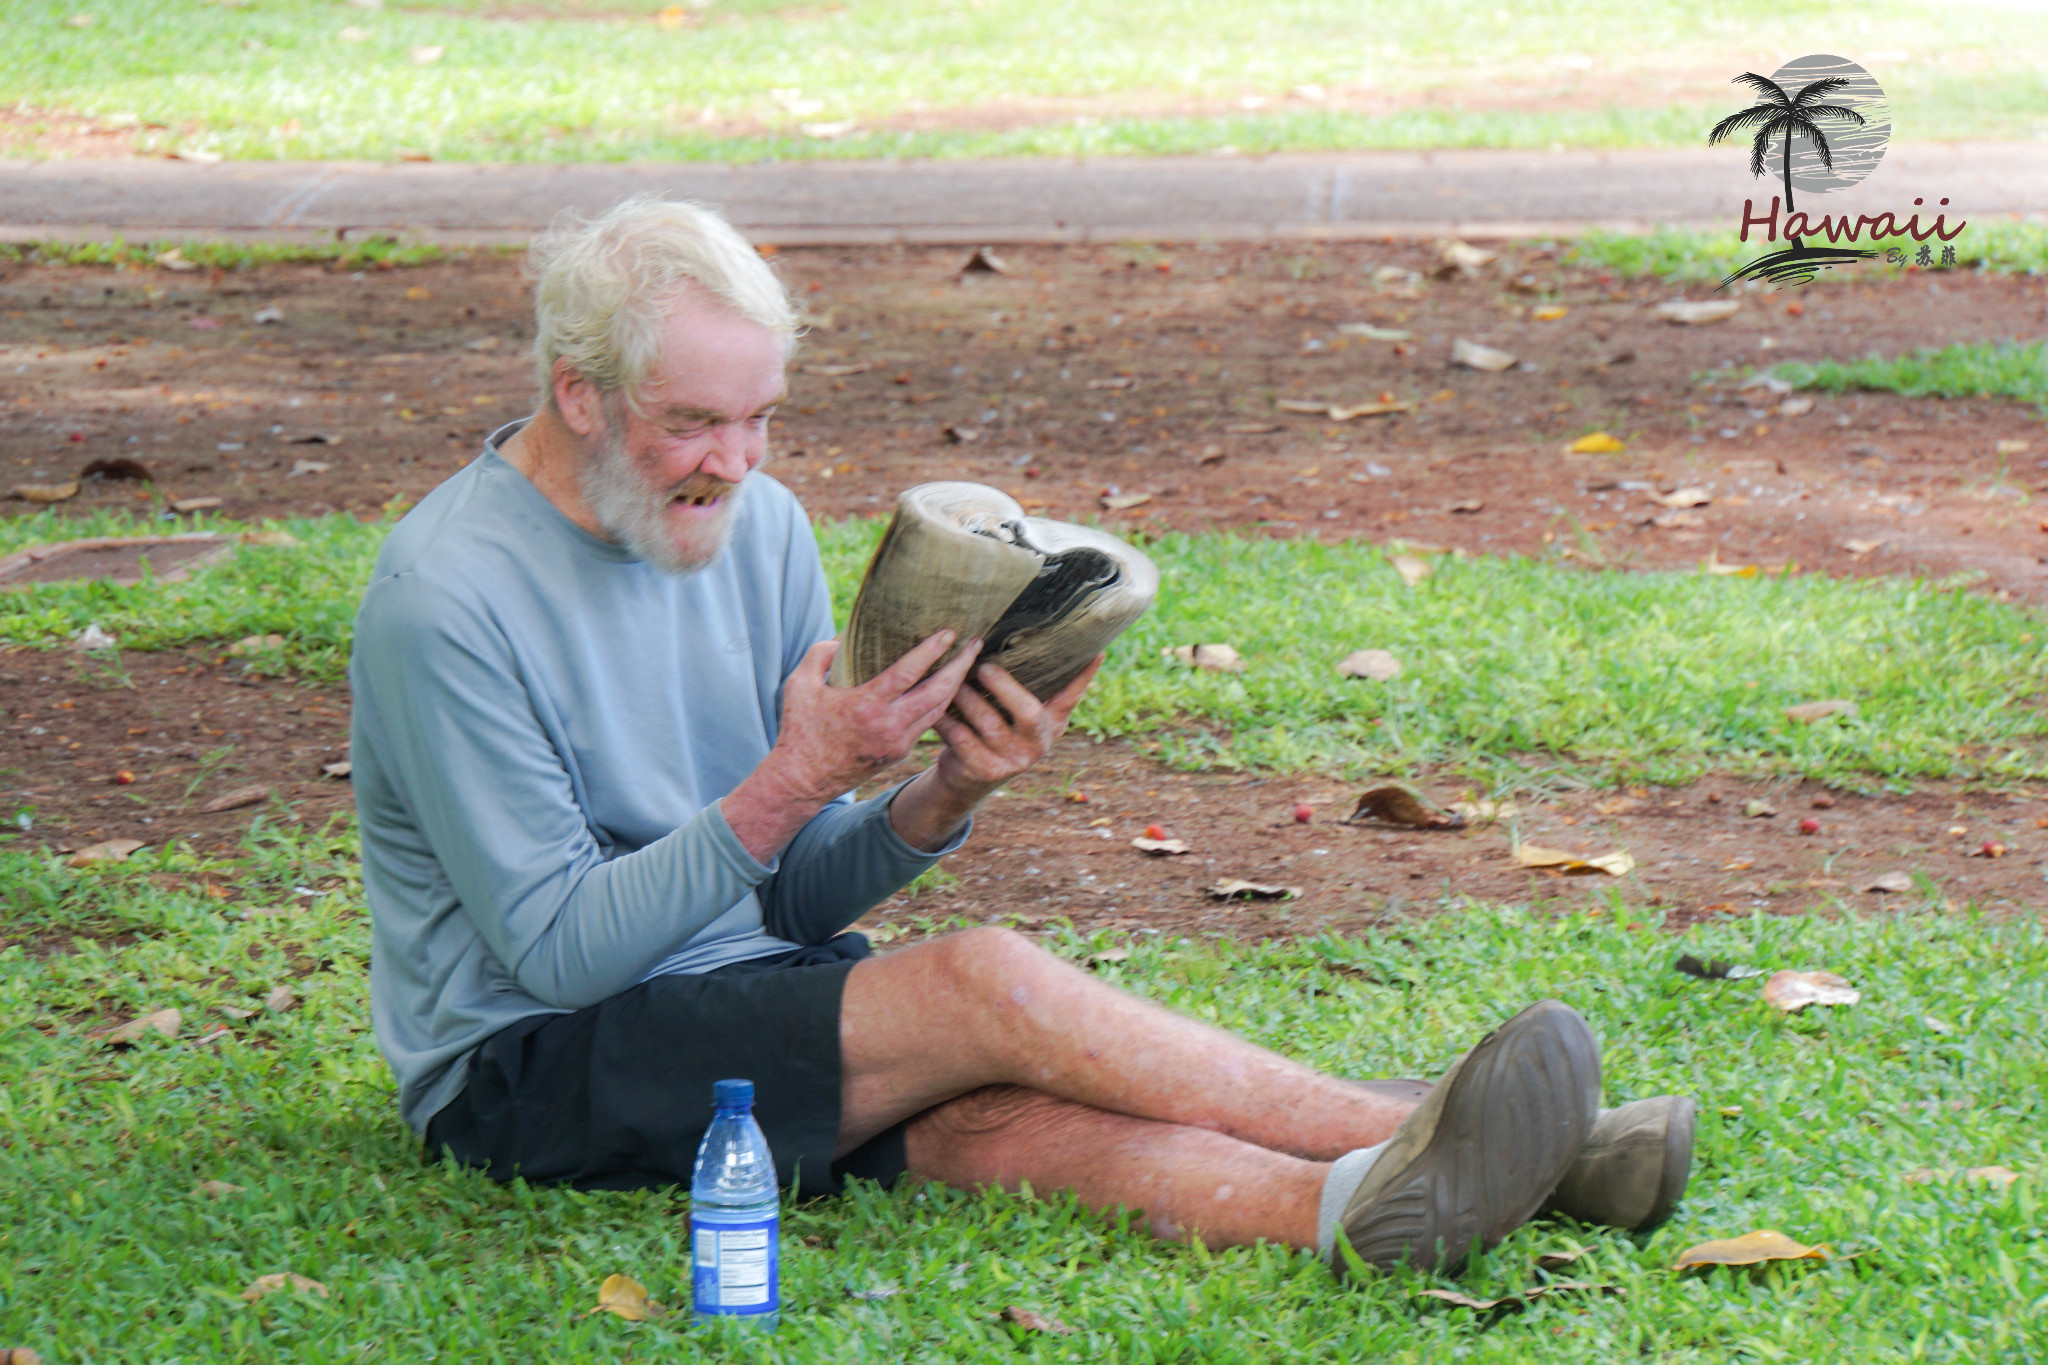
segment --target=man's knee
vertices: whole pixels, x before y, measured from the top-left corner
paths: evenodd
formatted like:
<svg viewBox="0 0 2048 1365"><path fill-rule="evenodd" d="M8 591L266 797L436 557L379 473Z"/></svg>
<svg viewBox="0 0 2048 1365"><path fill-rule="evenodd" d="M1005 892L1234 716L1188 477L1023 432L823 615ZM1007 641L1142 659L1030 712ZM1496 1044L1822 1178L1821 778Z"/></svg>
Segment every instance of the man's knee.
<svg viewBox="0 0 2048 1365"><path fill-rule="evenodd" d="M943 937L933 942L937 971L945 987L964 996L1023 1007L1030 1004L1036 988L1064 966L1059 959L1015 931L1000 926L980 926Z"/></svg>

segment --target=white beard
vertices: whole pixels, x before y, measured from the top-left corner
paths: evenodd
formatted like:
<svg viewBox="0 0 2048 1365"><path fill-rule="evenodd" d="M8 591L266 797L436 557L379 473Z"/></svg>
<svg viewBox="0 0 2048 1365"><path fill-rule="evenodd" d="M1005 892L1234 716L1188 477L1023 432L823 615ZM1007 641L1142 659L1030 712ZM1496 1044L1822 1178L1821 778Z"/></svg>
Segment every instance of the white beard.
<svg viewBox="0 0 2048 1365"><path fill-rule="evenodd" d="M667 517L668 504L690 482L659 488L653 485L625 447L621 421L610 421L580 469L578 480L581 493L601 527L613 539L663 573L682 574L698 571L715 559L729 542L744 483L730 487L713 519L698 526L679 544Z"/></svg>

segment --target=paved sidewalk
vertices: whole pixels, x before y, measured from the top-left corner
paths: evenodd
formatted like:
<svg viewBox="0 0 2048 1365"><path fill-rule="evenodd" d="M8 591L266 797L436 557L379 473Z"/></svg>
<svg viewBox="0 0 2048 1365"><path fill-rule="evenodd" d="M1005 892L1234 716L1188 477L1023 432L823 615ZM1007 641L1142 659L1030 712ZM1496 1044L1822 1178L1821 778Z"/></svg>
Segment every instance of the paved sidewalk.
<svg viewBox="0 0 2048 1365"><path fill-rule="evenodd" d="M718 205L755 239L784 244L966 243L1437 236L1498 237L1567 234L1594 227L1636 231L1660 225L1734 228L1749 196L1770 200L1770 185L1749 179L1742 150L1364 153L1148 159L526 165L231 162L209 165L159 160L0 162L0 240L158 235L301 240L394 231L450 243L522 242L563 208L598 209L634 191L657 190ZM1816 213L1913 211L1981 221L2011 215L2048 216L2048 145L2020 143L1896 145L1864 186L1810 203Z"/></svg>

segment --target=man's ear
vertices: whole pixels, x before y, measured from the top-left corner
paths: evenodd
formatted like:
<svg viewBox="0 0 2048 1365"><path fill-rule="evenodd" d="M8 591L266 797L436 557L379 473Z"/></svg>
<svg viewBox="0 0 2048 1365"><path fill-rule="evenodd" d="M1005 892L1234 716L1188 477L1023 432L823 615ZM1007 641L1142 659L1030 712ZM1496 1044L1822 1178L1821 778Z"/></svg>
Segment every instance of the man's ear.
<svg viewBox="0 0 2048 1365"><path fill-rule="evenodd" d="M576 370L566 358L557 357L551 376L554 403L566 426L579 437L590 438L603 431L602 397L596 385Z"/></svg>

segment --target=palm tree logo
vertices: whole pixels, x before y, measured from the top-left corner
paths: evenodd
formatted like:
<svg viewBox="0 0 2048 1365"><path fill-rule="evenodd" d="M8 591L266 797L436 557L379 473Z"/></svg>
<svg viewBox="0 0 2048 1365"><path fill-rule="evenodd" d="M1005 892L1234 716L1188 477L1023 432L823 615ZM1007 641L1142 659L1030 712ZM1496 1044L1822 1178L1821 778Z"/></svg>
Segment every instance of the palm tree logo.
<svg viewBox="0 0 2048 1365"><path fill-rule="evenodd" d="M1883 90L1862 66L1837 56L1814 54L1788 63L1770 77L1747 71L1733 80L1757 93L1758 102L1718 122L1707 136L1710 147L1750 132L1750 172L1755 178L1775 173L1782 182L1786 219L1795 214L1795 190L1823 194L1858 184L1881 161L1891 129ZM1872 252L1831 247L1807 247L1803 234L1789 235L1790 247L1755 260L1723 281L1722 287L1749 276L1779 283L1806 283L1824 268L1872 256ZM1822 126L1823 119L1834 123L1833 138Z"/></svg>
<svg viewBox="0 0 2048 1365"><path fill-rule="evenodd" d="M1816 120L1825 117L1846 119L1859 128L1867 122L1861 113L1847 105L1821 103L1824 98L1851 83L1848 77L1833 77L1816 80L1792 96L1776 80L1747 71L1731 82L1749 86L1764 96L1762 102L1720 121L1709 134L1710 147L1748 128L1757 128L1752 144L1750 165L1752 177L1763 177L1773 142L1783 137L1782 175L1785 189L1785 209L1788 215L1793 211L1793 147L1799 136L1808 138L1822 164L1832 171L1835 161L1827 137Z"/></svg>

